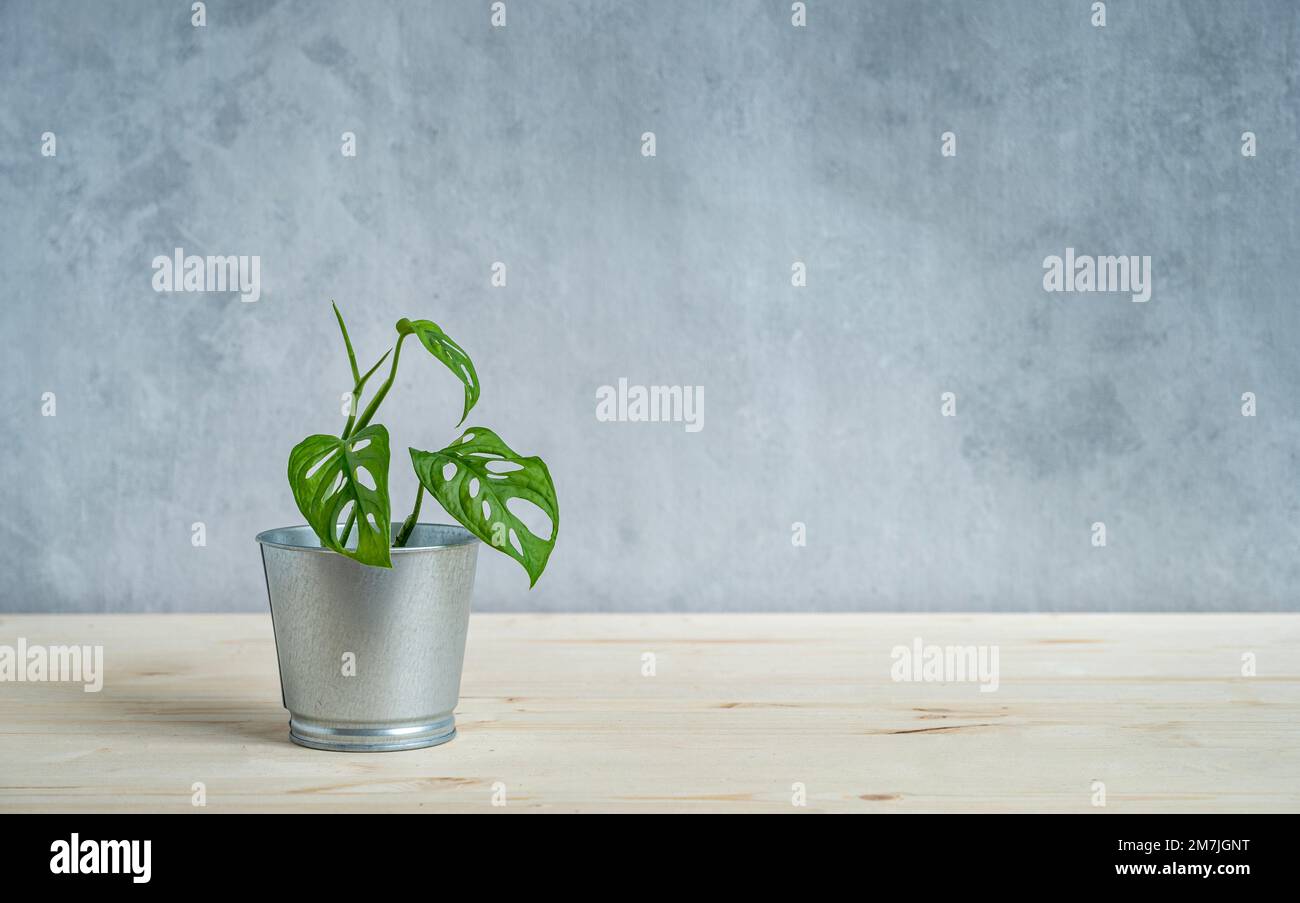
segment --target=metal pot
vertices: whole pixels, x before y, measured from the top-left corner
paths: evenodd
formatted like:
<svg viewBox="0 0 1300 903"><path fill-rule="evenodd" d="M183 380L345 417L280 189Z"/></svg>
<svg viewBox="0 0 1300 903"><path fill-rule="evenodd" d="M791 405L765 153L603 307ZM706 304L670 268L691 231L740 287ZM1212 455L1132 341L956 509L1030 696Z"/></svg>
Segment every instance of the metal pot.
<svg viewBox="0 0 1300 903"><path fill-rule="evenodd" d="M280 528L259 534L275 637L284 704L290 715L290 739L301 746L332 751L390 751L420 748L447 742L455 736L454 711L458 699L479 542L463 527L421 523L414 528L406 547L391 549L392 569L368 567L323 548L309 526Z"/></svg>

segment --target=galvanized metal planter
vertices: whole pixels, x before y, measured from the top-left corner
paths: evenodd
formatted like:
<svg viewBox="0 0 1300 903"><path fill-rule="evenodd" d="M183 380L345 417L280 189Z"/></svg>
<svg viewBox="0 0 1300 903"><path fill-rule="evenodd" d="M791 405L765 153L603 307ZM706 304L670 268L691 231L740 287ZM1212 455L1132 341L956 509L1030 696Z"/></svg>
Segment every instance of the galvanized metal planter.
<svg viewBox="0 0 1300 903"><path fill-rule="evenodd" d="M280 528L259 533L278 656L283 703L290 713L290 739L301 746L334 751L389 751L414 749L446 742L455 736L454 711L458 698L479 541L460 526L418 524L405 548L392 549L392 569L368 567L322 548L309 526Z"/></svg>

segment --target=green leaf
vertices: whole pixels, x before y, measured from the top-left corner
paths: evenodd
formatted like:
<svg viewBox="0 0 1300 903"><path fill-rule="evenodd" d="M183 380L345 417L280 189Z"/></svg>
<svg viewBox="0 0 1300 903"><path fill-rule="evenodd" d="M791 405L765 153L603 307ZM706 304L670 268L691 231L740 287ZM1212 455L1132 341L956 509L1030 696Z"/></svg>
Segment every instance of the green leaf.
<svg viewBox="0 0 1300 903"><path fill-rule="evenodd" d="M531 588L544 570L558 535L559 511L554 486L545 463L538 457L520 457L492 431L481 427L472 427L447 448L434 452L410 449L414 470L422 485L439 501L449 514L486 543L518 561L529 574ZM508 508L507 503L511 498L533 503L550 519L551 528L549 538L539 536Z"/></svg>
<svg viewBox="0 0 1300 903"><path fill-rule="evenodd" d="M428 320L411 320L403 319L396 324L399 334L415 334L427 350L436 358L445 364L464 384L464 405L462 417L457 425L463 422L479 398L480 386L473 363L467 353L436 324Z"/></svg>
<svg viewBox="0 0 1300 903"><path fill-rule="evenodd" d="M344 439L330 435L311 435L293 448L288 465L288 478L298 507L324 546L366 565L390 567L389 540L391 527L388 476L390 456L388 432L382 425L374 424ZM340 514L350 502L355 513L358 540L356 550L349 550L343 545L347 537L339 535ZM360 473L363 468L370 480L364 480Z"/></svg>

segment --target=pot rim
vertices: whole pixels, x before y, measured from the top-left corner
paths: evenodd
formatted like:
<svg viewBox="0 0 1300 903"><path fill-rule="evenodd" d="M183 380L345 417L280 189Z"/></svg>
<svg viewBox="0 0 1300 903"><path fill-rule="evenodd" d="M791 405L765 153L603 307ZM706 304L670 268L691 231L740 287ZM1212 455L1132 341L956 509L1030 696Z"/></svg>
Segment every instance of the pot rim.
<svg viewBox="0 0 1300 903"><path fill-rule="evenodd" d="M264 530L255 536L254 541L262 545L293 551L310 552L334 555L338 553L331 549L321 546L312 527L306 523ZM423 522L417 522L416 527L428 527L448 530L460 535L453 541L431 545L412 545L390 548L390 555L397 555L457 548L477 541L477 537L461 525ZM305 531L312 544L308 545L284 541L283 534L291 531ZM401 522L394 522L391 526L391 530L394 535L401 527ZM273 534L281 534L281 538L272 538Z"/></svg>

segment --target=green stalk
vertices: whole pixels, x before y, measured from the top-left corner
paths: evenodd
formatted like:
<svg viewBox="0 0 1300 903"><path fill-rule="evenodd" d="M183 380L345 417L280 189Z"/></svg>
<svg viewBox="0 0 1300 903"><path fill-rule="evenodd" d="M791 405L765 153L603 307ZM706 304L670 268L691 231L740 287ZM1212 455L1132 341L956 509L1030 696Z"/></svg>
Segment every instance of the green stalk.
<svg viewBox="0 0 1300 903"><path fill-rule="evenodd" d="M401 346L407 334L401 334L394 349L392 365L388 377L376 393L360 418L356 423L354 432L358 432L367 426L388 392L395 378L400 357Z"/></svg>
<svg viewBox="0 0 1300 903"><path fill-rule="evenodd" d="M424 492L424 483L418 483L418 488L413 510L403 524L397 536L393 542L393 547L398 548L404 547L418 519Z"/></svg>
<svg viewBox="0 0 1300 903"><path fill-rule="evenodd" d="M393 358L388 377L378 390L358 420L354 420L355 414L350 415L342 439L361 431L369 424L394 382L400 359L402 343L410 331L410 324L405 318L397 323L399 337L392 352ZM414 510L399 532L393 547L400 547L404 545L415 525L423 495L423 484L420 484ZM350 410L355 411L361 388L388 355L387 351L378 363L363 377L358 378ZM344 334L354 375L358 372L351 346L344 328ZM344 545L354 519L355 509L345 528L343 540ZM344 327L339 315L340 328Z"/></svg>
<svg viewBox="0 0 1300 903"><path fill-rule="evenodd" d="M350 513L345 525L340 542L341 546L346 547L347 541L356 519L356 510L354 506Z"/></svg>
<svg viewBox="0 0 1300 903"><path fill-rule="evenodd" d="M366 374L358 379L354 386L351 402L349 406L349 418L342 433L340 438L346 439L353 431L354 424L356 420L356 412L361 394L366 383L392 351L390 348Z"/></svg>

